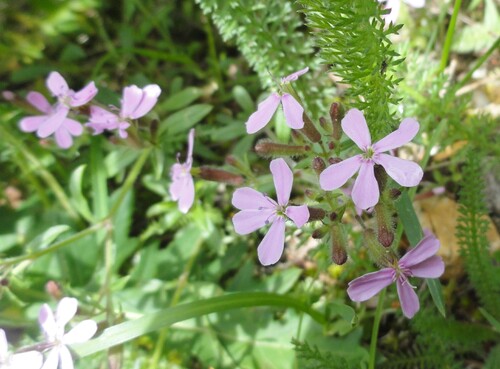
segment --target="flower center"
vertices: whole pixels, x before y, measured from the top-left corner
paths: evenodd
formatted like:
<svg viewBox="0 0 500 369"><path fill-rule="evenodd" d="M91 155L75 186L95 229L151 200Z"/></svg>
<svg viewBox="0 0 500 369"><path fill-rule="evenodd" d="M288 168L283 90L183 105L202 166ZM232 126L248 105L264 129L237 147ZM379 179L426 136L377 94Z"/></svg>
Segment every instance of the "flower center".
<svg viewBox="0 0 500 369"><path fill-rule="evenodd" d="M365 152L363 154L363 158L366 159L372 159L375 153L374 149L370 146L365 150Z"/></svg>

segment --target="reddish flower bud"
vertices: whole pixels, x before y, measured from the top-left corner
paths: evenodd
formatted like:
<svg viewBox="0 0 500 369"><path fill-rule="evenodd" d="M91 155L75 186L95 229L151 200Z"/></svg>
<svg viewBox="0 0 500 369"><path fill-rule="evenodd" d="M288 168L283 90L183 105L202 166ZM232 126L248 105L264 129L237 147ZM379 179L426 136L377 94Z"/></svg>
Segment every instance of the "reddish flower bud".
<svg viewBox="0 0 500 369"><path fill-rule="evenodd" d="M321 135L319 131L316 128L314 124L304 111L303 115L304 127L300 130L310 141L315 143L320 141L321 139Z"/></svg>
<svg viewBox="0 0 500 369"><path fill-rule="evenodd" d="M283 156L300 156L305 154L310 148L309 146L290 145L284 144L275 143L265 139L262 139L255 145L254 149L256 153L264 157Z"/></svg>
<svg viewBox="0 0 500 369"><path fill-rule="evenodd" d="M199 167L199 175L202 179L229 184L235 186L239 186L243 184L244 180L242 176L223 170L209 167L205 166Z"/></svg>
<svg viewBox="0 0 500 369"><path fill-rule="evenodd" d="M335 102L331 104L330 111L330 115L332 123L333 131L333 138L337 141L341 139L342 133L341 121L343 118L345 114L345 112L341 104Z"/></svg>
<svg viewBox="0 0 500 369"><path fill-rule="evenodd" d="M334 223L331 228L331 258L334 263L338 265L343 265L347 260L347 254L346 250L347 244L347 236L343 224L339 223Z"/></svg>
<svg viewBox="0 0 500 369"><path fill-rule="evenodd" d="M325 210L324 210L320 208L308 207L309 213L309 221L315 221L322 220L325 216L326 214Z"/></svg>
<svg viewBox="0 0 500 369"><path fill-rule="evenodd" d="M315 157L312 162L312 167L318 176L319 175L320 175L326 167L326 165L323 159L319 157Z"/></svg>
<svg viewBox="0 0 500 369"><path fill-rule="evenodd" d="M342 161L341 159L337 157L338 158L329 158L328 160L331 165L334 164L340 163Z"/></svg>

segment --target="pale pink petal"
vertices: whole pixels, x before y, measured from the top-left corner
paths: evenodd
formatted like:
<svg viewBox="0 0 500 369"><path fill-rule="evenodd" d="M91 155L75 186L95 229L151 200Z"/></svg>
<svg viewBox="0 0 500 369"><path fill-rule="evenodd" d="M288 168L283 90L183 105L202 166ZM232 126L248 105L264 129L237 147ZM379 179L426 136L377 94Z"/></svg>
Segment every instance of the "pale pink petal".
<svg viewBox="0 0 500 369"><path fill-rule="evenodd" d="M69 350L66 346L62 345L61 345L59 349L59 357L60 369L74 369L73 359Z"/></svg>
<svg viewBox="0 0 500 369"><path fill-rule="evenodd" d="M94 83L95 82L91 82L79 91L71 95L70 105L73 107L78 107L86 104L92 100L94 98L98 91Z"/></svg>
<svg viewBox="0 0 500 369"><path fill-rule="evenodd" d="M95 334L97 330L97 325L95 321L91 320L84 320L78 324L67 333L63 336L62 343L69 345L76 343L82 343L87 341L91 339Z"/></svg>
<svg viewBox="0 0 500 369"><path fill-rule="evenodd" d="M53 134L62 125L64 120L65 120L69 110L66 107L59 105L56 110L55 113L51 115L43 122L41 124L37 131L37 135L41 138L45 138Z"/></svg>
<svg viewBox="0 0 500 369"><path fill-rule="evenodd" d="M121 108L121 116L123 117L130 118L133 113L137 108L141 102L143 95L143 90L135 85L131 85L124 88L123 92L123 96Z"/></svg>
<svg viewBox="0 0 500 369"><path fill-rule="evenodd" d="M378 154L373 160L378 164L382 165L389 176L402 186L407 187L415 186L419 184L423 176L422 168L417 164L411 161L402 159L386 154Z"/></svg>
<svg viewBox="0 0 500 369"><path fill-rule="evenodd" d="M161 93L161 90L159 86L155 84L151 85L148 85L143 88L142 91L143 96L139 104L133 112L131 113L130 118L135 119L139 118L145 115L154 107L157 102L158 98Z"/></svg>
<svg viewBox="0 0 500 369"><path fill-rule="evenodd" d="M48 116L32 116L30 117L22 118L19 124L20 125L20 129L25 132L33 132L39 129L40 125L50 117Z"/></svg>
<svg viewBox="0 0 500 369"><path fill-rule="evenodd" d="M418 297L414 289L405 278L397 278L397 290L403 313L406 317L411 319L418 311L420 307Z"/></svg>
<svg viewBox="0 0 500 369"><path fill-rule="evenodd" d="M233 194L232 201L232 205L238 209L242 210L247 209L274 209L277 207L277 203L265 195L249 187L244 187L236 190Z"/></svg>
<svg viewBox="0 0 500 369"><path fill-rule="evenodd" d="M92 105L90 108L90 121L94 123L103 123L108 124L112 123L114 124L118 121L118 117L117 115L106 110L98 106Z"/></svg>
<svg viewBox="0 0 500 369"><path fill-rule="evenodd" d="M55 320L54 315L51 309L47 304L43 304L40 310L38 319L42 330L47 340L50 342L54 340L57 333L57 325Z"/></svg>
<svg viewBox="0 0 500 369"><path fill-rule="evenodd" d="M425 5L426 1L424 0L404 0L407 4L415 8L423 8Z"/></svg>
<svg viewBox="0 0 500 369"><path fill-rule="evenodd" d="M172 199L176 202L180 197L181 192L182 194L183 187L185 184L182 179L189 174L186 168L184 168L183 164L177 163L172 165L170 172L170 177L171 175L172 182L169 189Z"/></svg>
<svg viewBox="0 0 500 369"><path fill-rule="evenodd" d="M8 349L8 344L5 332L3 329L0 329L0 363L6 360L7 359Z"/></svg>
<svg viewBox="0 0 500 369"><path fill-rule="evenodd" d="M83 132L83 127L80 122L68 118L64 120L63 125L69 133L73 136L80 136Z"/></svg>
<svg viewBox="0 0 500 369"><path fill-rule="evenodd" d="M361 301L365 301L374 296L394 281L395 273L394 269L390 268L385 268L378 271L366 274L351 281L348 285L347 292L351 300L360 302Z"/></svg>
<svg viewBox="0 0 500 369"><path fill-rule="evenodd" d="M356 109L350 109L342 120L341 123L342 129L351 140L354 141L359 148L364 151L371 145L371 138L369 130L365 119L363 114L360 110Z"/></svg>
<svg viewBox="0 0 500 369"><path fill-rule="evenodd" d="M60 148L67 149L72 146L73 142L73 139L71 135L68 131L64 126L62 126L54 133L56 143Z"/></svg>
<svg viewBox="0 0 500 369"><path fill-rule="evenodd" d="M233 224L236 232L241 235L245 235L250 233L272 222L275 218L274 212L275 213L274 209L263 209L261 210L250 209L246 210L242 210L234 215L232 219Z"/></svg>
<svg viewBox="0 0 500 369"><path fill-rule="evenodd" d="M319 179L320 187L324 190L330 191L338 188L344 185L347 181L350 178L357 172L361 165L362 155L357 155L347 159L340 162L336 164L331 165L323 171L320 175Z"/></svg>
<svg viewBox="0 0 500 369"><path fill-rule="evenodd" d="M57 72L51 72L48 77L46 82L47 86L47 87L54 97L55 96L67 96L69 89L68 85L63 77Z"/></svg>
<svg viewBox="0 0 500 369"><path fill-rule="evenodd" d="M374 144L373 148L376 153L380 153L394 149L399 147L411 141L419 131L419 123L415 119L407 118L403 120L398 129L391 133Z"/></svg>
<svg viewBox="0 0 500 369"><path fill-rule="evenodd" d="M245 124L246 124L247 133L252 134L258 131L268 124L275 112L281 100L281 98L278 94L274 93L267 98L258 105L257 111L252 114L249 118Z"/></svg>
<svg viewBox="0 0 500 369"><path fill-rule="evenodd" d="M290 196L293 184L293 174L290 168L286 163L284 159L278 158L271 161L270 166L270 170L272 174L275 187L277 195L278 204L284 206L288 203Z"/></svg>
<svg viewBox="0 0 500 369"><path fill-rule="evenodd" d="M187 213L192 206L194 202L195 193L194 182L192 177L181 164L174 164L171 171L173 181L172 182L169 188L170 195L174 201L178 201L178 205L179 209L182 213ZM178 173L181 171L181 174Z"/></svg>
<svg viewBox="0 0 500 369"><path fill-rule="evenodd" d="M423 278L439 278L444 272L445 266L443 261L441 257L437 255L435 255L417 264L410 267L411 276Z"/></svg>
<svg viewBox="0 0 500 369"><path fill-rule="evenodd" d="M307 205L302 205L300 206L288 206L286 209L285 213L295 224L298 228L302 227L304 224L308 222L310 214Z"/></svg>
<svg viewBox="0 0 500 369"><path fill-rule="evenodd" d="M304 110L302 107L292 95L286 93L282 96L281 100L283 107L284 114L287 125L293 129L300 129L304 127L303 114Z"/></svg>
<svg viewBox="0 0 500 369"><path fill-rule="evenodd" d="M399 15L400 9L401 4L400 3L401 0L387 0L385 7L386 9L390 9L390 13L381 17L385 20L386 24L392 23L396 25L396 21Z"/></svg>
<svg viewBox="0 0 500 369"><path fill-rule="evenodd" d="M282 78L281 81L283 83L294 81L298 79L298 77L299 77L309 71L309 67L307 67L303 69L293 73L287 76Z"/></svg>
<svg viewBox="0 0 500 369"><path fill-rule="evenodd" d="M49 353L41 369L57 369L58 367L60 346L55 346Z"/></svg>
<svg viewBox="0 0 500 369"><path fill-rule="evenodd" d="M278 262L283 252L284 247L285 231L285 222L283 218L277 217L273 223L265 236L259 245L257 251L259 260L262 265L266 266L274 264Z"/></svg>
<svg viewBox="0 0 500 369"><path fill-rule="evenodd" d="M57 306L55 317L58 326L63 327L76 315L78 304L78 300L75 298L63 297L60 301Z"/></svg>
<svg viewBox="0 0 500 369"><path fill-rule="evenodd" d="M426 260L430 258L438 252L440 245L439 241L432 233L422 239L416 246L409 251L400 259L399 264L403 267L409 268Z"/></svg>
<svg viewBox="0 0 500 369"><path fill-rule="evenodd" d="M119 123L118 128L119 132L119 136L123 139L127 138L128 136L128 132L125 130L130 127L130 125L129 123L121 122L123 123Z"/></svg>
<svg viewBox="0 0 500 369"><path fill-rule="evenodd" d="M51 106L47 99L42 94L38 92L33 91L28 93L26 97L26 99L29 103L40 111L44 113L49 114L51 111Z"/></svg>
<svg viewBox="0 0 500 369"><path fill-rule="evenodd" d="M374 166L373 162L363 162L360 167L359 171L358 176L355 181L352 192L352 199L355 205L361 209L367 209L374 206L378 203L379 199L379 187L376 179L374 173Z"/></svg>
<svg viewBox="0 0 500 369"><path fill-rule="evenodd" d="M34 351L29 351L27 352L19 353L11 356L10 360L10 364L11 364L10 368L17 369L38 369L42 366L43 360L43 356L40 352Z"/></svg>
<svg viewBox="0 0 500 369"><path fill-rule="evenodd" d="M187 163L191 166L193 154L194 140L195 134L195 130L194 128L190 130L188 136L188 148L186 162Z"/></svg>

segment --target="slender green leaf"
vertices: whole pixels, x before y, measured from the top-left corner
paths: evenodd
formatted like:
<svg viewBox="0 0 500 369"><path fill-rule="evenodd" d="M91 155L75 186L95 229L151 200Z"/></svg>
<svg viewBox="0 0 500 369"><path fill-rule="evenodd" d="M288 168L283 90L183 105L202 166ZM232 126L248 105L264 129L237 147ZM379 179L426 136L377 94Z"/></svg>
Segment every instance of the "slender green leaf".
<svg viewBox="0 0 500 369"><path fill-rule="evenodd" d="M167 131L170 135L177 134L182 132L186 132L197 123L202 120L205 116L209 114L213 107L207 104L198 104L186 108L175 113L170 116L161 123L159 130L159 135L163 135Z"/></svg>

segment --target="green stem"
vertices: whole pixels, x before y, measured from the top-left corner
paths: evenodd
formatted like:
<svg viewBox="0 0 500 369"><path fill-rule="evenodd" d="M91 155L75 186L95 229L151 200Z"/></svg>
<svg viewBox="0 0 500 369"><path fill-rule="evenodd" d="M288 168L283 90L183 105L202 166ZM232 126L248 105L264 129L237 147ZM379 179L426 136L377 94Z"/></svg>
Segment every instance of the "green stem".
<svg viewBox="0 0 500 369"><path fill-rule="evenodd" d="M91 181L93 196L93 205L94 219L99 220L99 221L106 217L108 210L108 203L109 197L108 195L106 170L104 164L103 155L101 147L101 136L92 136L91 140L90 155L90 165Z"/></svg>
<svg viewBox="0 0 500 369"><path fill-rule="evenodd" d="M441 58L440 67L439 72L443 72L446 67L448 63L449 55L452 43L454 33L459 12L461 5L462 0L455 0L453 12L448 28L444 46Z"/></svg>
<svg viewBox="0 0 500 369"><path fill-rule="evenodd" d="M375 314L372 330L370 346L369 355L369 364L368 369L374 369L375 367L376 355L376 351L378 338L379 328L382 315L383 307L384 302L385 298L386 289L384 288L379 295L378 302Z"/></svg>
<svg viewBox="0 0 500 369"><path fill-rule="evenodd" d="M155 313L149 313L137 319L125 322L108 328L97 338L82 344L74 345L72 347L79 356L86 356L109 348L118 345L159 329L170 326L175 323L189 319L213 313L248 307L269 306L289 308L293 308L306 313L321 325L325 324L326 320L323 314L318 311L311 308L310 305L298 299L285 295L281 295L273 293L257 292L245 292L243 293L235 293L180 305L162 310Z"/></svg>

